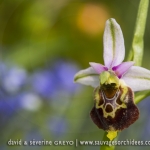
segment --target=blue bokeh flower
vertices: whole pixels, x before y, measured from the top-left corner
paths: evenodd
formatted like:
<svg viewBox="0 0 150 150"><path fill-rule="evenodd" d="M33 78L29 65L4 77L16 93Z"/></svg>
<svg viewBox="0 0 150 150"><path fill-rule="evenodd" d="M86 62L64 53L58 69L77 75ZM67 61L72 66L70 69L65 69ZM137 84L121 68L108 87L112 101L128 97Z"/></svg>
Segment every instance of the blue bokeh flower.
<svg viewBox="0 0 150 150"><path fill-rule="evenodd" d="M31 78L31 86L35 92L36 92L41 96L48 99L54 97L55 95L59 95L59 93L63 91L63 92L71 94L75 93L79 88L81 86L74 84L73 83L73 78L74 74L78 69L78 68L75 64L75 63L63 61L55 61L52 66L41 70L34 73Z"/></svg>
<svg viewBox="0 0 150 150"><path fill-rule="evenodd" d="M45 70L47 69L43 70L42 70L34 73L31 78L31 83L32 83L31 85L34 91L37 92L37 93L45 98L47 98L51 97L56 90L57 90L56 87L57 83L56 83L57 81L55 77L51 71L49 70Z"/></svg>
<svg viewBox="0 0 150 150"><path fill-rule="evenodd" d="M54 70L55 70L54 72L57 77L58 82L59 84L59 88L61 88L61 90L67 90L65 91L69 93L72 94L80 89L80 86L79 85L75 85L73 82L73 78L75 73L79 70L78 66L76 64L72 62L63 61L61 60L62 61L57 61L54 66Z"/></svg>
<svg viewBox="0 0 150 150"><path fill-rule="evenodd" d="M67 121L64 117L57 116L53 116L48 122L48 127L50 131L51 135L52 134L54 138L57 138L63 136L67 131L69 125Z"/></svg>
<svg viewBox="0 0 150 150"><path fill-rule="evenodd" d="M9 93L14 93L19 92L19 91L23 86L26 82L27 78L27 74L25 70L22 68L17 67L14 67L10 68L6 68L8 69L3 68L1 76L2 79L1 84L3 88L4 89Z"/></svg>

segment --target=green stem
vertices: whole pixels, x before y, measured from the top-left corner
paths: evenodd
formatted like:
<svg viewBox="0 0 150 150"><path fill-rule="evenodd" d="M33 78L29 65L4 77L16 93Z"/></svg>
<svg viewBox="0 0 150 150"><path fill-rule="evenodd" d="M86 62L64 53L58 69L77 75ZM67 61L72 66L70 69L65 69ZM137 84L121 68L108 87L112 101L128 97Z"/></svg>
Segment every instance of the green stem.
<svg viewBox="0 0 150 150"><path fill-rule="evenodd" d="M137 66L141 66L142 62L143 54L144 42L143 38L144 40L144 35L146 22L147 14L148 10L149 0L141 0L139 5L137 17L135 28L134 35L132 43L132 45L129 55L128 60L133 60Z"/></svg>
<svg viewBox="0 0 150 150"><path fill-rule="evenodd" d="M137 92L135 95L135 102L136 104L140 102L147 97L150 96L150 91L148 90L146 91Z"/></svg>
<svg viewBox="0 0 150 150"><path fill-rule="evenodd" d="M114 150L115 148L115 146L102 145L100 148L100 150ZM109 141L108 137L107 139L107 134L109 133L105 132L103 137L103 141ZM116 137L115 139L117 139Z"/></svg>

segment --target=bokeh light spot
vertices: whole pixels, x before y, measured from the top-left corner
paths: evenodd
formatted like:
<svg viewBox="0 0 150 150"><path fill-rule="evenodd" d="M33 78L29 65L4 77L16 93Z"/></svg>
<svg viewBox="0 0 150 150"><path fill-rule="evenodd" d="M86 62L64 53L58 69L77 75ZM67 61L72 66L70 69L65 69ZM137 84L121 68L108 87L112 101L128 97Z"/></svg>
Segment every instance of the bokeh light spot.
<svg viewBox="0 0 150 150"><path fill-rule="evenodd" d="M98 34L102 33L105 25L106 20L109 18L109 14L106 8L105 7L105 6L98 4L99 5L93 4L89 4L91 3L87 4L86 4L82 6L79 10L77 18L77 26L81 31L94 36Z"/></svg>

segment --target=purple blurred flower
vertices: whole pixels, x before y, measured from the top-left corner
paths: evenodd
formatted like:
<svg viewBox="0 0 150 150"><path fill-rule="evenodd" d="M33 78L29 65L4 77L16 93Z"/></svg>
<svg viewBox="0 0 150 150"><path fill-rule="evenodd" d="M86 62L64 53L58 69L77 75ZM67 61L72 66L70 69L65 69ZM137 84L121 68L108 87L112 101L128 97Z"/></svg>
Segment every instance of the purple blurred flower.
<svg viewBox="0 0 150 150"><path fill-rule="evenodd" d="M150 126L149 111L150 113L149 105L150 107L150 97L148 97L140 103L137 105L139 105L139 109L142 110L141 117L140 118L142 119L141 124L143 127L142 126L142 131L143 131L141 136L142 140L149 140L150 130L149 126L150 128Z"/></svg>
<svg viewBox="0 0 150 150"><path fill-rule="evenodd" d="M54 66L55 74L56 74L59 85L59 88L61 88L61 90L65 90L67 92L72 94L73 93L77 91L80 87L80 86L73 83L73 79L74 75L79 69L75 63L71 62L61 61L57 61L57 62Z"/></svg>
<svg viewBox="0 0 150 150"><path fill-rule="evenodd" d="M35 92L37 92L37 93L45 98L50 98L54 96L60 92L61 91L71 94L77 91L77 88L78 90L80 86L75 84L73 84L73 78L74 74L78 69L76 65L74 63L61 61L57 61L52 67L53 68L47 68L38 72L34 73L34 74L31 79L32 86Z"/></svg>
<svg viewBox="0 0 150 150"><path fill-rule="evenodd" d="M19 91L22 86L26 83L27 75L25 70L21 68L13 67L11 68L7 70L6 69L4 73L3 71L2 84L3 88L8 92L11 93L15 93Z"/></svg>
<svg viewBox="0 0 150 150"><path fill-rule="evenodd" d="M50 71L46 70L43 70L39 72L36 72L33 76L31 80L33 88L35 91L36 92L42 96L46 98L48 98L52 96L54 92L55 90L56 92L56 81L55 77Z"/></svg>
<svg viewBox="0 0 150 150"><path fill-rule="evenodd" d="M33 141L41 141L45 138L44 137L43 138L41 134L36 127L33 127L35 128L30 130L27 132L26 130L26 134L23 140L24 141L28 141L26 142ZM36 150L41 150L43 146L35 145L34 146L29 144L26 146L25 145L23 150L28 150L26 149L31 150L29 149Z"/></svg>
<svg viewBox="0 0 150 150"><path fill-rule="evenodd" d="M8 67L5 63L1 62L0 63L0 79L1 77L0 86L0 111L1 125L3 125L7 124L10 119L20 110L20 106L19 99L18 100L19 93L18 93L24 84L25 84L27 76L26 71L23 69L16 67L13 66L12 68Z"/></svg>
<svg viewBox="0 0 150 150"><path fill-rule="evenodd" d="M2 78L5 74L8 68L7 67L5 63L1 62L0 63L0 77Z"/></svg>
<svg viewBox="0 0 150 150"><path fill-rule="evenodd" d="M51 134L55 137L59 137L63 136L66 131L67 133L68 125L67 120L65 118L57 116L53 116L55 117L52 117L50 121L48 122L48 126Z"/></svg>
<svg viewBox="0 0 150 150"><path fill-rule="evenodd" d="M28 131L24 139L24 140L28 141L33 140L38 140L38 141L42 140L42 137L37 128L35 127L36 128L29 130L31 131Z"/></svg>
<svg viewBox="0 0 150 150"><path fill-rule="evenodd" d="M42 104L42 100L41 99L37 94L30 92L25 92L21 94L20 93L19 99L20 107L27 110L31 111L35 111L39 110Z"/></svg>
<svg viewBox="0 0 150 150"><path fill-rule="evenodd" d="M17 96L11 96L5 95L0 89L0 114L1 122L0 126L1 124L2 126L6 124L7 124L7 123L20 109L20 107Z"/></svg>

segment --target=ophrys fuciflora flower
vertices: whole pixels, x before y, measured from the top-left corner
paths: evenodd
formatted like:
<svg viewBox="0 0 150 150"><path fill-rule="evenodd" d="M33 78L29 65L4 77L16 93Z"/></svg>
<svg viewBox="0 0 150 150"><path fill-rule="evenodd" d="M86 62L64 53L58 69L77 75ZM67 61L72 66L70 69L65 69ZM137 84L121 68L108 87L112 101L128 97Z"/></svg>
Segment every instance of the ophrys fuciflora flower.
<svg viewBox="0 0 150 150"><path fill-rule="evenodd" d="M104 130L108 132L107 137L111 140L117 136L117 132L122 130L128 127L132 124L137 120L139 116L139 112L137 107L134 102L134 95L133 91L140 91L150 89L150 71L142 67L137 66L133 66L134 62L133 61L123 62L125 55L124 38L120 27L115 19L111 19L107 20L104 33L104 54L103 56L105 65L99 64L94 62L90 62L90 67L86 69L82 70L75 74L74 81L82 84L89 85L95 88L94 93L94 106L91 111L90 115L93 121L99 128Z"/></svg>

